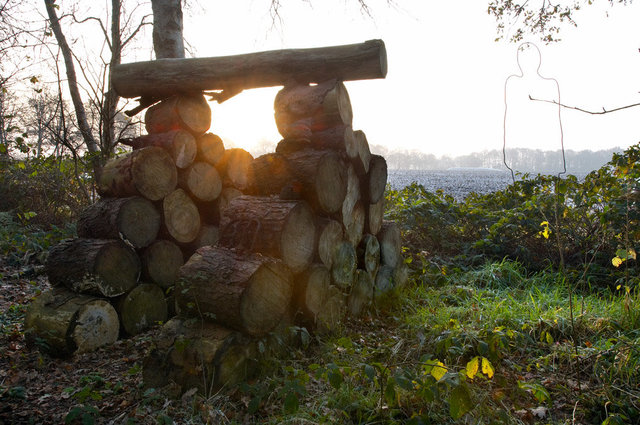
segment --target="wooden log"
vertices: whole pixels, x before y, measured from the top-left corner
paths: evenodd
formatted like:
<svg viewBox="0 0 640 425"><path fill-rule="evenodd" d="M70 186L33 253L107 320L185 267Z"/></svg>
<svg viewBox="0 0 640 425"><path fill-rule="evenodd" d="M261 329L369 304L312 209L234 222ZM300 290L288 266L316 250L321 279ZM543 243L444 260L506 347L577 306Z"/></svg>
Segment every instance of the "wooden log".
<svg viewBox="0 0 640 425"><path fill-rule="evenodd" d="M289 170L287 161L285 157L278 153L268 153L254 159L251 165L253 178L251 192L257 195L263 196L281 193L284 188L292 183L293 178Z"/></svg>
<svg viewBox="0 0 640 425"><path fill-rule="evenodd" d="M324 217L317 217L315 222L317 231L316 232L317 237L316 248L316 258L325 265L328 269L332 268L335 252L344 238L344 233L342 225L337 221Z"/></svg>
<svg viewBox="0 0 640 425"><path fill-rule="evenodd" d="M207 224L203 224L197 237L191 242L187 244L183 244L181 247L186 259L189 258L198 249L205 246L214 246L218 244L219 238L219 227L215 225Z"/></svg>
<svg viewBox="0 0 640 425"><path fill-rule="evenodd" d="M309 202L313 209L325 214L332 214L337 212L342 208L342 204L346 195L347 185L346 168L338 153L331 151L305 150L286 155L290 170L296 180L301 183L300 189L302 197Z"/></svg>
<svg viewBox="0 0 640 425"><path fill-rule="evenodd" d="M376 275L374 289L374 299L377 303L387 296L395 287L394 274L395 269L393 267L386 265L382 265L379 269Z"/></svg>
<svg viewBox="0 0 640 425"><path fill-rule="evenodd" d="M79 237L84 238L107 239L116 239L120 238L126 241L136 248L142 248L152 243L157 237L161 222L161 215L150 201L141 197L129 197L125 198L104 198L88 207L80 214L77 224L77 232Z"/></svg>
<svg viewBox="0 0 640 425"><path fill-rule="evenodd" d="M378 240L374 235L366 234L363 237L357 249L358 267L365 270L370 273L372 277L374 277L380 264L380 245Z"/></svg>
<svg viewBox="0 0 640 425"><path fill-rule="evenodd" d="M349 315L353 317L359 317L366 311L372 302L374 294L374 281L370 273L365 270L359 269L357 270L353 286L352 286L348 297L347 306Z"/></svg>
<svg viewBox="0 0 640 425"><path fill-rule="evenodd" d="M245 150L240 148L226 149L222 159L217 163L217 167L222 175L225 186L232 186L242 191L247 190L251 185L253 180L252 171L253 156Z"/></svg>
<svg viewBox="0 0 640 425"><path fill-rule="evenodd" d="M377 235L381 228L384 219L385 205L385 199L383 196L378 202L373 204L369 204L366 208L367 211L365 223L365 232L373 235Z"/></svg>
<svg viewBox="0 0 640 425"><path fill-rule="evenodd" d="M371 159L372 154L371 153L368 141L365 134L362 130L354 131L354 137L356 148L357 153L357 157L353 158L358 174L362 176L366 175L369 171Z"/></svg>
<svg viewBox="0 0 640 425"><path fill-rule="evenodd" d="M305 132L301 134L300 127L309 129L311 133L323 131L338 126L351 126L353 115L351 105L347 90L342 82L333 79L314 85L303 84L287 85L277 93L274 105L275 119L278 130L283 137L299 137Z"/></svg>
<svg viewBox="0 0 640 425"><path fill-rule="evenodd" d="M326 300L323 309L317 317L317 332L322 333L328 333L336 331L343 321L346 314L346 310L347 306L346 301L346 297L342 291L342 290L334 286L330 286Z"/></svg>
<svg viewBox="0 0 640 425"><path fill-rule="evenodd" d="M390 267L393 268L397 267L402 261L402 252L401 233L399 228L394 221L384 221L381 229L377 236L380 244L381 259L381 263Z"/></svg>
<svg viewBox="0 0 640 425"><path fill-rule="evenodd" d="M309 268L294 277L294 303L295 317L300 319L301 323L312 327L315 326L317 316L320 314L325 307L325 302L328 295L331 278L330 272L324 265L318 264L312 264Z"/></svg>
<svg viewBox="0 0 640 425"><path fill-rule="evenodd" d="M305 137L301 138L286 138L280 141L276 146L276 153L283 155L294 153L302 150L314 148L309 139L311 134L309 130L309 135Z"/></svg>
<svg viewBox="0 0 640 425"><path fill-rule="evenodd" d="M331 270L332 284L342 289L348 289L352 284L355 276L355 272L357 265L357 255L355 249L351 243L347 241L342 241L338 246L334 253L333 264Z"/></svg>
<svg viewBox="0 0 640 425"><path fill-rule="evenodd" d="M299 273L308 267L311 263L313 258L315 238L315 227L313 215L307 204L302 201L287 201L274 198L241 196L232 200L221 219L219 245L233 248L238 248L253 252L257 252L283 260L293 273Z"/></svg>
<svg viewBox="0 0 640 425"><path fill-rule="evenodd" d="M61 288L56 288L42 293L29 305L25 318L25 336L29 343L36 343L42 349L55 356L64 356L77 352L89 352L102 346L112 344L117 340L119 332L119 322L117 313L108 301L94 297L77 294Z"/></svg>
<svg viewBox="0 0 640 425"><path fill-rule="evenodd" d="M196 136L200 136L206 133L210 126L211 122L211 110L204 96L200 94L194 95L174 95L156 104L148 109L145 115L145 126L148 133L162 133L182 129L187 131Z"/></svg>
<svg viewBox="0 0 640 425"><path fill-rule="evenodd" d="M239 90L253 88L278 86L293 81L318 83L333 78L343 81L378 78L385 78L387 70L386 50L382 40L371 40L364 43L350 45L303 49L278 50L223 57L180 59L163 59L152 61L117 65L113 70L111 77L112 85L119 96L129 98L141 96L160 98L183 92L201 92L207 90L220 90L232 88Z"/></svg>
<svg viewBox="0 0 640 425"><path fill-rule="evenodd" d="M364 204L360 201L358 201L352 210L350 219L348 224L345 228L345 234L348 241L354 246L358 246L362 238L363 234L366 213L365 211Z"/></svg>
<svg viewBox="0 0 640 425"><path fill-rule="evenodd" d="M196 139L197 143L197 159L203 161L207 162L215 167L223 157L225 152L224 144L222 140L218 135L211 133L206 133Z"/></svg>
<svg viewBox="0 0 640 425"><path fill-rule="evenodd" d="M163 326L158 336L154 338L155 347L143 361L143 378L144 386L150 388L161 388L172 382L178 385L182 392L196 387L202 395L209 396L224 386L232 386L245 380L257 366L254 360L256 351L254 342L240 333L216 324L192 319L173 318Z"/></svg>
<svg viewBox="0 0 640 425"><path fill-rule="evenodd" d="M176 189L164 198L162 205L164 229L169 236L179 243L188 243L193 241L198 235L201 225L199 211L195 204L183 189Z"/></svg>
<svg viewBox="0 0 640 425"><path fill-rule="evenodd" d="M360 181L353 165L349 163L347 171L347 189L341 210L341 220L346 229L351 223L353 210L357 202L361 199L360 186Z"/></svg>
<svg viewBox="0 0 640 425"><path fill-rule="evenodd" d="M178 278L179 270L184 263L183 253L179 247L173 242L166 240L158 240L142 251L141 256L142 270L144 279L156 284L165 290L175 285Z"/></svg>
<svg viewBox="0 0 640 425"><path fill-rule="evenodd" d="M139 149L144 147L153 146L164 148L170 154L178 168L186 168L194 161L197 151L196 138L186 130L178 129L164 133L157 133L145 135L139 137L127 139L128 138L120 139L120 143L133 147L135 149Z"/></svg>
<svg viewBox="0 0 640 425"><path fill-rule="evenodd" d="M136 335L149 329L153 326L166 321L168 316L168 307L165 298L164 292L158 285L150 283L143 283L138 285L117 301L117 310L120 318L120 322L125 333L131 336Z"/></svg>
<svg viewBox="0 0 640 425"><path fill-rule="evenodd" d="M347 157L353 160L357 158L358 153L357 148L356 139L351 125L340 125L318 132L312 133L310 137L310 142L314 149L323 150L330 149L346 153Z"/></svg>
<svg viewBox="0 0 640 425"><path fill-rule="evenodd" d="M147 147L132 152L128 154L109 161L98 173L97 186L98 193L104 197L125 197L139 195L153 201L160 200L176 188L177 180L177 172L174 162L168 153L160 147Z"/></svg>
<svg viewBox="0 0 640 425"><path fill-rule="evenodd" d="M402 287L406 285L408 281L409 275L410 270L407 264L402 261L394 270L393 277L396 287Z"/></svg>
<svg viewBox="0 0 640 425"><path fill-rule="evenodd" d="M379 155L372 155L370 160L369 171L365 180L365 191L370 204L374 204L380 201L383 197L386 188L387 180L387 164L385 158Z"/></svg>
<svg viewBox="0 0 640 425"><path fill-rule="evenodd" d="M222 181L218 172L214 166L206 162L198 161L178 173L178 186L185 190L197 200L204 201L213 201L219 196L222 189Z"/></svg>
<svg viewBox="0 0 640 425"><path fill-rule="evenodd" d="M45 270L50 282L54 286L65 286L76 292L108 297L114 297L124 294L136 285L141 268L139 259L134 250L119 240L106 240L77 238L64 240L51 248L45 266Z"/></svg>
<svg viewBox="0 0 640 425"><path fill-rule="evenodd" d="M185 58L185 53L183 35L183 22L182 9L180 0L155 0L151 2L153 18L153 29L152 34L154 50L156 58Z"/></svg>
<svg viewBox="0 0 640 425"><path fill-rule="evenodd" d="M264 335L275 327L288 309L291 301L293 288L291 273L284 263L275 259L255 254L251 255L242 255L224 247L202 247L194 254L181 269L179 282L176 289L176 303L182 313L191 316L200 317L205 320L211 320L252 335Z"/></svg>

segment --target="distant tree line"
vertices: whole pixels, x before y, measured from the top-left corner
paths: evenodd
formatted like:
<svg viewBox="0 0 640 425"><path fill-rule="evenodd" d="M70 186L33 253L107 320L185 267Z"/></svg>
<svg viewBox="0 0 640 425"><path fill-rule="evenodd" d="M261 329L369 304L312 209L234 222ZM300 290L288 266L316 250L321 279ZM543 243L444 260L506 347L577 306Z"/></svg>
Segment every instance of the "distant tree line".
<svg viewBox="0 0 640 425"><path fill-rule="evenodd" d="M385 156L389 169L416 169L439 170L462 167L467 168L489 168L501 170L506 170L503 160L503 150L487 150L454 157L446 155L439 157L433 154L416 151L405 151L393 150L376 144L372 148L372 152ZM516 148L509 151L510 164L515 171L533 173L543 173L557 172L558 157L562 155L560 151L545 151L534 149ZM585 173L599 168L610 160L614 152L618 153L622 151L621 147L595 151L587 150L576 151L572 150L565 151L566 166L569 173Z"/></svg>

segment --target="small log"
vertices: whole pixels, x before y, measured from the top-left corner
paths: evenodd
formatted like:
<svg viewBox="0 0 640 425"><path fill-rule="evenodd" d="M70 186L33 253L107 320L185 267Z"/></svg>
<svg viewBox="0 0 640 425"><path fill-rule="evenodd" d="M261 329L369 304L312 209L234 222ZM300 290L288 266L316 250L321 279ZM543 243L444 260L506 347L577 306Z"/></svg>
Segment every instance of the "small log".
<svg viewBox="0 0 640 425"><path fill-rule="evenodd" d="M178 186L184 189L198 200L207 202L215 200L219 195L222 189L222 181L218 172L214 166L206 162L198 161L178 173Z"/></svg>
<svg viewBox="0 0 640 425"><path fill-rule="evenodd" d="M179 243L188 243L193 241L198 235L201 225L199 211L195 204L183 189L176 189L164 198L162 205L163 215L164 229L173 239Z"/></svg>
<svg viewBox="0 0 640 425"><path fill-rule="evenodd" d="M139 258L133 250L122 241L118 240L108 240L75 238L64 240L51 248L45 266L45 270L50 282L54 286L65 286L76 292L108 297L114 297L124 294L136 285L141 269Z"/></svg>
<svg viewBox="0 0 640 425"><path fill-rule="evenodd" d="M290 170L296 181L300 182L301 196L310 203L314 210L327 214L337 213L341 208L347 191L347 183L346 168L338 153L331 151L325 151L305 150L286 155Z"/></svg>
<svg viewBox="0 0 640 425"><path fill-rule="evenodd" d="M98 173L97 186L98 193L103 197L125 197L139 195L153 201L160 200L176 188L177 180L177 171L173 160L167 152L161 148L155 147L147 147L132 152L128 154L109 161Z"/></svg>
<svg viewBox="0 0 640 425"><path fill-rule="evenodd" d="M402 250L401 233L399 228L394 221L384 221L381 229L377 236L380 244L381 260L382 264L394 268L402 263Z"/></svg>
<svg viewBox="0 0 640 425"><path fill-rule="evenodd" d="M373 235L377 235L381 228L384 219L385 205L385 199L383 196L378 202L373 204L369 204L366 209L367 211L365 223L365 232L369 233Z"/></svg>
<svg viewBox="0 0 640 425"><path fill-rule="evenodd" d="M156 104L148 109L145 115L145 125L148 133L162 133L182 129L187 131L196 136L201 136L209 129L211 122L211 110L206 100L202 94L196 95L174 95Z"/></svg>
<svg viewBox="0 0 640 425"><path fill-rule="evenodd" d="M168 309L163 290L158 285L147 283L143 283L135 287L127 294L120 299L117 304L117 309L124 332L128 335L136 335L144 331L161 322L166 322L168 315Z"/></svg>
<svg viewBox="0 0 640 425"><path fill-rule="evenodd" d="M336 126L351 125L353 114L348 93L342 82L332 79L315 85L299 84L286 86L276 94L274 105L276 123L278 130L283 137L300 137L299 126L307 126L313 132L323 131Z"/></svg>
<svg viewBox="0 0 640 425"><path fill-rule="evenodd" d="M282 261L259 255L241 255L231 250L221 247L203 247L198 250L181 269L179 282L176 289L176 303L182 313L219 323L255 336L264 335L278 324L289 307L292 296L293 286L291 273Z"/></svg>
<svg viewBox="0 0 640 425"><path fill-rule="evenodd" d="M387 265L382 265L379 269L376 275L374 289L374 297L375 301L380 301L385 297L394 289L395 285L394 275L395 269Z"/></svg>
<svg viewBox="0 0 640 425"><path fill-rule="evenodd" d="M364 204L360 201L358 201L352 210L350 219L348 224L345 228L345 234L348 241L354 246L358 246L362 238L363 234L366 213L365 211Z"/></svg>
<svg viewBox="0 0 640 425"><path fill-rule="evenodd" d="M329 333L335 331L342 323L346 314L347 307L346 298L343 292L338 288L334 286L330 286L326 300L323 309L317 317L317 331L320 333Z"/></svg>
<svg viewBox="0 0 640 425"><path fill-rule="evenodd" d="M332 284L342 289L348 289L352 284L355 276L355 272L357 265L357 255L355 249L351 243L347 241L342 241L338 246L334 253L333 264L331 270Z"/></svg>
<svg viewBox="0 0 640 425"><path fill-rule="evenodd" d="M219 238L219 227L215 225L207 224L203 224L198 235L195 240L188 244L185 244L181 246L183 252L188 259L198 249L205 246L214 246L218 244Z"/></svg>
<svg viewBox="0 0 640 425"><path fill-rule="evenodd" d="M232 186L242 191L247 190L251 185L253 180L252 171L253 156L244 149L236 148L226 150L222 158L217 165L217 167L222 175L225 186Z"/></svg>
<svg viewBox="0 0 640 425"><path fill-rule="evenodd" d="M348 227L351 223L353 210L357 202L361 199L360 186L360 181L353 165L349 164L347 172L347 191L342 206L341 212L342 222L345 227Z"/></svg>
<svg viewBox="0 0 640 425"><path fill-rule="evenodd" d="M223 157L225 152L224 144L222 140L218 135L211 133L207 133L197 138L197 159L208 163L214 166L216 166Z"/></svg>
<svg viewBox="0 0 640 425"><path fill-rule="evenodd" d="M374 294L374 282L370 273L359 268L356 272L356 276L348 298L347 307L349 315L353 317L359 317L369 307L372 302Z"/></svg>
<svg viewBox="0 0 640 425"><path fill-rule="evenodd" d="M178 384L182 392L196 387L203 396L209 396L224 386L232 386L245 380L256 366L254 359L256 352L254 342L240 333L215 324L192 319L173 318L163 326L158 336L154 338L155 348L143 361L143 378L144 386L150 388L161 388L172 382Z"/></svg>
<svg viewBox="0 0 640 425"><path fill-rule="evenodd" d="M196 140L192 134L181 129L162 133L157 133L145 135L130 139L120 139L121 143L132 147L137 150L144 147L153 146L164 148L170 154L178 168L186 168L194 161L197 151L197 147Z"/></svg>
<svg viewBox="0 0 640 425"><path fill-rule="evenodd" d="M142 251L141 256L142 269L144 278L158 285L165 290L175 285L178 277L180 267L184 264L183 254L179 247L173 242L166 240L158 240Z"/></svg>
<svg viewBox="0 0 640 425"><path fill-rule="evenodd" d="M333 78L343 81L386 77L387 68L386 51L382 40L371 40L364 43L307 49L295 49L268 51L241 55L209 58L166 59L117 65L113 70L111 77L112 84L116 92L122 97L131 98L140 96L160 98L183 92L201 92L207 90L220 90L232 88L236 90L283 85L293 80L303 82L313 82L318 83Z"/></svg>
<svg viewBox="0 0 640 425"><path fill-rule="evenodd" d="M365 134L362 130L354 131L354 136L357 153L357 156L354 161L358 174L362 176L366 175L369 172L371 159L372 154L371 153L368 141Z"/></svg>
<svg viewBox="0 0 640 425"><path fill-rule="evenodd" d="M375 275L380 263L380 245L378 239L374 236L370 234L365 234L357 249L358 263L358 267L365 270L373 276Z"/></svg>
<svg viewBox="0 0 640 425"><path fill-rule="evenodd" d="M372 155L370 160L369 171L365 180L366 183L365 188L368 200L370 204L375 204L381 199L382 199L386 188L387 180L387 164L385 158L379 155Z"/></svg>
<svg viewBox="0 0 640 425"><path fill-rule="evenodd" d="M403 287L407 284L410 270L407 264L402 261L394 270L393 277L396 287Z"/></svg>
<svg viewBox="0 0 640 425"><path fill-rule="evenodd" d="M251 165L253 178L251 192L257 195L264 196L274 194L279 194L287 186L291 184L293 179L288 167L288 164L284 156L278 153L270 153L260 156L254 159Z"/></svg>
<svg viewBox="0 0 640 425"><path fill-rule="evenodd" d="M324 264L328 269L332 268L335 252L338 247L344 238L344 233L342 225L338 222L324 217L317 217L315 222L317 231L316 253L316 258Z"/></svg>
<svg viewBox="0 0 640 425"><path fill-rule="evenodd" d="M331 279L329 270L323 265L319 264L313 264L300 274L294 277L294 307L296 317L300 317L305 325L315 326L317 316L323 311L328 293Z"/></svg>
<svg viewBox="0 0 640 425"><path fill-rule="evenodd" d="M90 296L73 293L61 288L57 288L42 293L29 305L25 318L25 336L29 343L36 343L42 349L55 356L64 356L77 352L90 352L102 346L112 344L117 340L119 332L119 322L117 312L108 301Z"/></svg>
<svg viewBox="0 0 640 425"><path fill-rule="evenodd" d="M311 134L310 140L314 149L321 150L330 149L345 153L351 159L356 159L358 154L356 140L351 125L340 125L322 131Z"/></svg>
<svg viewBox="0 0 640 425"><path fill-rule="evenodd" d="M299 138L286 138L280 141L276 146L276 153L283 155L294 153L302 150L314 148L309 139L311 135L310 129L309 131L309 135Z"/></svg>
<svg viewBox="0 0 640 425"><path fill-rule="evenodd" d="M309 266L313 258L315 238L315 227L313 215L307 204L302 201L287 201L273 198L242 196L232 200L222 216L220 228L220 245L232 248L238 248L282 259L293 273L299 273Z"/></svg>
<svg viewBox="0 0 640 425"><path fill-rule="evenodd" d="M77 232L79 237L84 238L107 239L116 239L120 238L126 241L136 248L142 248L153 242L157 237L161 222L160 214L152 203L143 197L129 197L127 198L103 198L86 209L80 214L77 224Z"/></svg>

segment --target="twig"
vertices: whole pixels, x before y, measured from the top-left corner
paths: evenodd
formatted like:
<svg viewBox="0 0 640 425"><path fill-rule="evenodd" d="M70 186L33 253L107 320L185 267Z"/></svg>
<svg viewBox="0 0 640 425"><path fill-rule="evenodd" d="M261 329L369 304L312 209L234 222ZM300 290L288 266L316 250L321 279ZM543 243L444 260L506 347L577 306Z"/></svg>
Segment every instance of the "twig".
<svg viewBox="0 0 640 425"><path fill-rule="evenodd" d="M578 107L570 106L560 103L554 100L538 99L534 98L529 94L529 100L550 103L569 109L571 109L590 114L595 115L603 115L609 113L615 112L637 106L640 106L640 103L631 104L625 106L607 110L603 107L603 111L591 111L583 109Z"/></svg>

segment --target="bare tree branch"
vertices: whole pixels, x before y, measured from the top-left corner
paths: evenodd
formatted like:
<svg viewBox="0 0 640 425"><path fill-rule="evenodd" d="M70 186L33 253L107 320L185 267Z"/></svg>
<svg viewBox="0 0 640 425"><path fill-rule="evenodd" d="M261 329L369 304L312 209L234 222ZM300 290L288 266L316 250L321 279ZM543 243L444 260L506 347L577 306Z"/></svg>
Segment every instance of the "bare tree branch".
<svg viewBox="0 0 640 425"><path fill-rule="evenodd" d="M533 97L529 95L529 100L554 104L564 108L575 110L585 113L596 115L602 115L638 106L640 106L640 103L637 103L624 106L608 110L603 107L603 111L591 111L583 109L578 107L565 105L554 100L538 99Z"/></svg>

